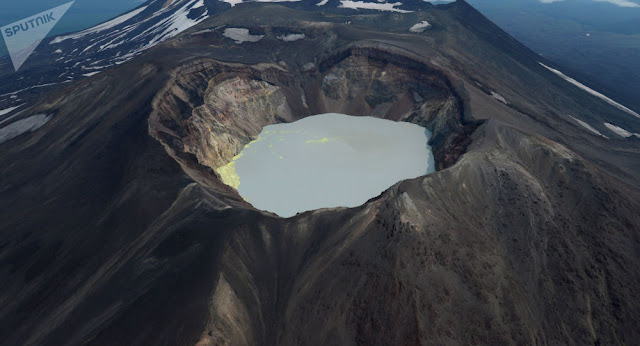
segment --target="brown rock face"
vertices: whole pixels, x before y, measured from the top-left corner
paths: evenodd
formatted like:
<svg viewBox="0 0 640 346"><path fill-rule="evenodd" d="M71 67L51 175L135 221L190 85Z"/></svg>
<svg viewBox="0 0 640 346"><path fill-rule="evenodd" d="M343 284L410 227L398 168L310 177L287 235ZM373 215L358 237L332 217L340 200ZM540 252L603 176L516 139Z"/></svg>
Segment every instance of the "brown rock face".
<svg viewBox="0 0 640 346"><path fill-rule="evenodd" d="M301 71L290 71L276 65L237 66L210 60L203 60L172 72L173 78L154 101L155 109L151 117L150 132L174 151L194 154L198 163L215 169L226 164L249 142L255 139L265 125L292 121L311 114L337 112L355 115L369 115L393 120L414 122L433 130L435 135L432 143L439 169L455 161L468 142L463 139L478 125L463 121L462 99L445 75L427 65L404 55L375 48L358 47L348 49L328 58L320 63L320 69L309 69Z"/></svg>
<svg viewBox="0 0 640 346"><path fill-rule="evenodd" d="M242 149L245 144L256 138L264 126L277 122L293 120L292 112L280 87L272 85L262 80L265 75L258 70L261 67L245 68L208 61L186 68L181 68L173 73L177 77L166 86L154 102L157 110L152 116L150 131L171 136L172 143L168 144L174 149L195 155L199 163L209 167L216 168L225 164ZM276 69L280 73L277 66L264 67L268 75L270 69Z"/></svg>
<svg viewBox="0 0 640 346"><path fill-rule="evenodd" d="M242 149L242 144L234 137L248 138L255 138L264 126L279 121L292 120L292 116L284 95L280 89L263 81L243 79L239 77L235 77L212 86L205 94L203 104L193 110L193 115L187 121L187 125L189 136L185 141L185 151L195 154L202 164L216 168L227 162L221 160L237 153Z"/></svg>

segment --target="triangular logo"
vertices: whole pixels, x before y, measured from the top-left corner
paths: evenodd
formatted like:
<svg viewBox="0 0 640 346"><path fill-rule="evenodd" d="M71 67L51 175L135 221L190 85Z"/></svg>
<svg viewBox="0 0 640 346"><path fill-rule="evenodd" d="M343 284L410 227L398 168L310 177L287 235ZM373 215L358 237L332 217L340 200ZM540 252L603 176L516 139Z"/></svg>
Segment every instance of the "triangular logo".
<svg viewBox="0 0 640 346"><path fill-rule="evenodd" d="M39 44L46 36L60 19L67 11L75 1L72 1L62 5L21 20L0 28L13 63L14 69L17 71Z"/></svg>

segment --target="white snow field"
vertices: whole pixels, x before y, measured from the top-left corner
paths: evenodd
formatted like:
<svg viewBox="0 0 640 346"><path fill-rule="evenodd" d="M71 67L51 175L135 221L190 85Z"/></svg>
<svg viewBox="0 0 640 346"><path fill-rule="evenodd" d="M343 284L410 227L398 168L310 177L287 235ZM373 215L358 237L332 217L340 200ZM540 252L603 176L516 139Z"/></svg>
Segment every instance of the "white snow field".
<svg viewBox="0 0 640 346"><path fill-rule="evenodd" d="M417 33L421 33L423 32L431 27L431 24L426 21L421 21L421 22L414 25L408 30L411 32Z"/></svg>
<svg viewBox="0 0 640 346"><path fill-rule="evenodd" d="M601 136L605 138L609 138L608 137L604 135L599 131L591 126L587 123L583 121L572 116L568 116L571 118L577 123L586 129L595 134Z"/></svg>
<svg viewBox="0 0 640 346"><path fill-rule="evenodd" d="M19 120L8 125L4 127L0 128L0 144L12 139L28 131L32 132L38 129L46 124L50 120L50 116L45 114L38 114Z"/></svg>
<svg viewBox="0 0 640 346"><path fill-rule="evenodd" d="M396 8L394 7L398 6L402 6L402 2L388 3L387 2L381 3L376 3L360 1L342 0L340 7L344 8L357 9L366 9L384 11L389 11L403 13L409 13L414 11L409 11Z"/></svg>
<svg viewBox="0 0 640 346"><path fill-rule="evenodd" d="M640 134L636 133L633 133L625 129L610 123L605 122L604 125L610 130L620 136L626 138L633 136L640 138Z"/></svg>
<svg viewBox="0 0 640 346"><path fill-rule="evenodd" d="M257 42L261 40L265 35L254 35L250 34L248 29L244 28L226 28L223 34L224 36L233 40L238 44L241 44L245 42Z"/></svg>

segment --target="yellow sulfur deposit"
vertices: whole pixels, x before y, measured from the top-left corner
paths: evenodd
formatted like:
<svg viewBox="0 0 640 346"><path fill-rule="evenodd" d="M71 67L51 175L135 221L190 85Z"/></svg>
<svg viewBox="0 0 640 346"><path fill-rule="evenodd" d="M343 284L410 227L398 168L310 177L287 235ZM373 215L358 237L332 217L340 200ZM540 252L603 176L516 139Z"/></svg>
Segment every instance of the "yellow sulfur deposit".
<svg viewBox="0 0 640 346"><path fill-rule="evenodd" d="M242 152L233 158L231 162L224 166L217 168L216 171L220 176L224 184L232 187L237 190L240 184L240 180L239 176L236 171L235 164L237 159L243 156Z"/></svg>
<svg viewBox="0 0 640 346"><path fill-rule="evenodd" d="M319 140L307 140L306 143L324 143L329 141L329 138L325 137Z"/></svg>

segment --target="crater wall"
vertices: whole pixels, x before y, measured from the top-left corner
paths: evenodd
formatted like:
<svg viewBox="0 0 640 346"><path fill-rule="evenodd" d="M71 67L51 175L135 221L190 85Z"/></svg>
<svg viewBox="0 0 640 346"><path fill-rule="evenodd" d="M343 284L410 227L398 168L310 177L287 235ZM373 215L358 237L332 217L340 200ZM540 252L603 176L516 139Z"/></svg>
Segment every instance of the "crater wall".
<svg viewBox="0 0 640 346"><path fill-rule="evenodd" d="M153 111L149 120L149 132L163 143L170 153L184 165L198 166L216 169L226 164L267 125L292 121L315 114L335 112L358 116L371 116L398 121L406 121L423 126L433 132L432 145L437 169L443 169L454 163L468 145L468 135L479 125L466 120L462 92L455 87L447 75L424 63L401 54L374 48L351 47L325 58L316 64L309 64L298 70L275 64L242 65L226 63L208 59L190 63L173 71L171 79L153 101Z"/></svg>

